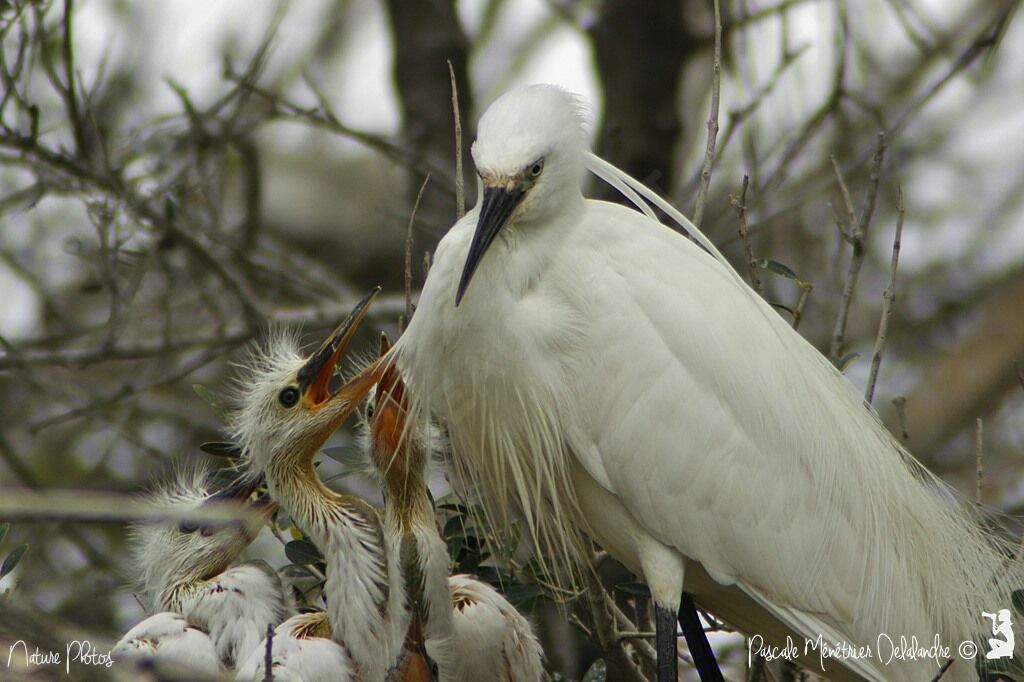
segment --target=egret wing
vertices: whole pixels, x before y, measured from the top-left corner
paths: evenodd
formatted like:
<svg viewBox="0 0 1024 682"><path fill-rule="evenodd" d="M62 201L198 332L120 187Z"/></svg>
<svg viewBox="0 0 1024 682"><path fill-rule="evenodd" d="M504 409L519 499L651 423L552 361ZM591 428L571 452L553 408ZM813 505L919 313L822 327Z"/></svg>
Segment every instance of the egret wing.
<svg viewBox="0 0 1024 682"><path fill-rule="evenodd" d="M811 613L828 613L840 623L852 623L871 560L869 538L877 529L872 505L863 502L874 474L858 460L858 449L878 447L857 439L881 437L863 424L872 417L859 405L846 381L766 304L736 282L732 274L693 243L632 211L600 202L589 202L588 219L573 243L573 271L584 279L579 304L591 322L583 339L599 371L581 375L574 399L573 449L590 475L609 489L656 538L702 564L713 578L724 585L738 582L777 605ZM892 447L892 472L910 478Z"/></svg>

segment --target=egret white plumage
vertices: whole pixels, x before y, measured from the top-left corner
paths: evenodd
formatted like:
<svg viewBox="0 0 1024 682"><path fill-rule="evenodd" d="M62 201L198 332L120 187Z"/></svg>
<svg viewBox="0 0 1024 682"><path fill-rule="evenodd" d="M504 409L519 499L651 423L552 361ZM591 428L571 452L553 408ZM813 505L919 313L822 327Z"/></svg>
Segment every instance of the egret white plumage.
<svg viewBox="0 0 1024 682"><path fill-rule="evenodd" d="M357 682L357 678L347 651L342 646L331 639L330 625L326 612L319 611L294 615L275 628L271 644L271 672L274 682ZM261 682L266 679L266 639L250 653L246 660L239 665L235 680L239 682Z"/></svg>
<svg viewBox="0 0 1024 682"><path fill-rule="evenodd" d="M312 461L329 436L351 413L376 379L355 379L334 392L329 388L337 364L376 291L366 297L311 356L300 354L295 336L276 332L245 366L245 373L239 382L238 408L232 418L232 434L241 447L245 464L253 474L264 474L269 492L322 551L327 563L324 591L333 639L346 648L359 680L381 682L400 656L408 622L396 544L385 531L378 511L359 497L335 492L325 486L316 473Z"/></svg>
<svg viewBox="0 0 1024 682"><path fill-rule="evenodd" d="M700 603L740 629L780 645L787 635L833 645L871 646L875 656L827 660L828 676L875 679L931 679L943 660L885 661L875 648L882 634L930 643L937 637L952 648L985 630L980 614L1011 603L1011 591L1024 585L1020 565L941 484L912 459L867 410L840 373L748 287L707 239L676 210L633 179L588 152L578 99L554 86L530 86L504 94L482 116L472 153L482 185L477 206L451 228L438 246L415 314L393 352L417 414L435 414L447 424L456 468L462 479L481 487L489 518L500 525L513 505L521 509L543 550L579 560L590 536L649 584L659 616L660 644L669 641L665 616L676 611L684 588ZM586 169L599 175L631 197L647 214L583 197L579 184ZM658 223L638 195L644 196L672 217L705 248ZM955 660L944 679L974 678L974 661ZM817 668L816 649L806 665Z"/></svg>
<svg viewBox="0 0 1024 682"><path fill-rule="evenodd" d="M286 615L288 606L278 574L262 562L232 564L257 534L277 505L269 502L248 503L257 511L250 522L209 525L187 522L144 523L132 528L134 557L143 592L160 612L145 619L126 633L111 652L117 657L150 657L186 664L203 671L217 672L220 662L229 668L258 644L270 623L279 623ZM175 477L152 493L152 501L172 509L194 510L210 501L244 500L252 493L253 485L239 485L212 493L209 474L199 469L182 468Z"/></svg>
<svg viewBox="0 0 1024 682"><path fill-rule="evenodd" d="M543 679L543 650L528 620L502 595L487 583L462 574L449 577L449 588L454 605L453 626L456 655L456 679L465 682L489 679L517 682L533 682Z"/></svg>
<svg viewBox="0 0 1024 682"><path fill-rule="evenodd" d="M478 680L507 680L511 682L537 682L541 679L543 651L528 621L501 595L487 584L465 575L450 576L450 561L447 546L439 533L427 486L428 463L438 458L447 441L440 429L430 421L407 426L407 404L404 385L393 364L383 374L365 408L367 447L383 481L385 493L385 524L389 532L400 538L402 568L413 621L421 622L427 651L438 667L441 681L474 682ZM388 341L382 336L381 355L388 351Z"/></svg>

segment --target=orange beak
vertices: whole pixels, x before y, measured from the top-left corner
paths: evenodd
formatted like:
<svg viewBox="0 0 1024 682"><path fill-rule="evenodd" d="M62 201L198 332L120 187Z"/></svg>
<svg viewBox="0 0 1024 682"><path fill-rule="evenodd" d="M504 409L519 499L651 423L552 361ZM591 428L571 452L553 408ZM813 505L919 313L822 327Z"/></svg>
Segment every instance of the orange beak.
<svg viewBox="0 0 1024 682"><path fill-rule="evenodd" d="M384 367L380 376L374 403L375 409L373 421L371 426L374 440L383 447L386 452L391 453L397 452L401 442L405 426L405 413L407 409L407 402L405 396L405 386L394 364ZM379 355L383 357L391 347L386 336L382 336Z"/></svg>
<svg viewBox="0 0 1024 682"><path fill-rule="evenodd" d="M359 325L365 316L370 304L380 291L379 287L372 291L358 303L346 320L339 325L299 371L297 377L305 405L310 409L319 410L329 404L338 404L326 426L331 428L347 419L385 372L388 366L379 359L362 370L334 392L330 391L330 383L337 365Z"/></svg>
<svg viewBox="0 0 1024 682"><path fill-rule="evenodd" d="M330 383L339 361L366 314L370 304L380 291L378 286L361 300L349 315L327 338L299 371L297 377L306 405L311 408L319 408L340 394L346 387L333 394L330 390Z"/></svg>

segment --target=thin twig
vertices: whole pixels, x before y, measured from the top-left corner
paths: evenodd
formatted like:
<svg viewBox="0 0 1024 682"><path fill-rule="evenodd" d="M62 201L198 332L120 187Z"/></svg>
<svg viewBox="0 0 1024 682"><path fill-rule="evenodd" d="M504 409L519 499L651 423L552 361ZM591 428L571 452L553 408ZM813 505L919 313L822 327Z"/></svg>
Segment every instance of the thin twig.
<svg viewBox="0 0 1024 682"><path fill-rule="evenodd" d="M274 627L272 623L267 623L266 642L264 656L264 682L273 682L273 670L272 672Z"/></svg>
<svg viewBox="0 0 1024 682"><path fill-rule="evenodd" d="M976 504L980 506L982 503L982 497L984 473L983 466L983 437L984 427L982 418L976 418L975 448L976 480L976 493L975 498Z"/></svg>
<svg viewBox="0 0 1024 682"><path fill-rule="evenodd" d="M803 316L804 309L809 297L815 286L809 282L802 281L797 284L801 288L801 293L796 307L793 312L793 330L798 329Z"/></svg>
<svg viewBox="0 0 1024 682"><path fill-rule="evenodd" d="M938 672L935 677L932 678L931 682L939 682L948 670L953 663L955 659L950 657L943 665Z"/></svg>
<svg viewBox="0 0 1024 682"><path fill-rule="evenodd" d="M405 319L407 323L411 318L413 313L412 294L412 261L413 237L413 228L418 209L425 190L432 176L428 173L420 187L413 206L408 223L406 235L404 268L405 286Z"/></svg>
<svg viewBox="0 0 1024 682"><path fill-rule="evenodd" d="M752 286L759 295L763 295L763 285L757 273L757 264L747 226L746 215L746 196L750 180L749 175L744 174L739 197L731 196L731 203L737 213L739 235L744 248L748 266L748 273Z"/></svg>
<svg viewBox="0 0 1024 682"><path fill-rule="evenodd" d="M895 299L895 293L896 275L901 244L901 238L905 213L904 194L902 186L898 189L897 212L897 224L893 244L889 283L883 294L882 311L875 343L865 397L866 405L871 406L881 362L886 347L888 327L890 320Z"/></svg>
<svg viewBox="0 0 1024 682"><path fill-rule="evenodd" d="M458 100L458 92L457 83L452 63L448 59L447 64L449 72L451 85L451 96L454 120L455 142L455 184L456 218L461 219L465 213L465 201L462 136L461 118Z"/></svg>
<svg viewBox="0 0 1024 682"><path fill-rule="evenodd" d="M628 654L626 641L618 638L617 634L619 629L617 607L614 602L596 576L588 572L586 575L591 616L593 620L596 639L608 661L625 677L636 682L641 682L646 679L638 665ZM639 655L648 656L650 661L656 660L653 647L644 638L629 639ZM630 623L628 630L637 631L636 627ZM623 614L622 618L629 621Z"/></svg>
<svg viewBox="0 0 1024 682"><path fill-rule="evenodd" d="M713 70L710 114L707 122L708 136L704 160L701 171L699 184L697 192L693 220L694 224L699 227L702 222L715 154L716 141L719 128L719 117L721 74L721 17L719 0L714 0L714 18L715 24Z"/></svg>
<svg viewBox="0 0 1024 682"><path fill-rule="evenodd" d="M878 143L872 165L870 180L865 206L859 219L855 219L851 199L838 165L833 157L833 165L847 211L846 229L843 234L852 247L851 258L834 327L829 355L833 361L838 360L842 354L849 312L866 252L866 242L868 229L874 209L886 147L885 133L878 133Z"/></svg>
<svg viewBox="0 0 1024 682"><path fill-rule="evenodd" d="M62 57L64 62L66 82L62 92L67 110L68 119L72 126L76 150L79 157L85 157L87 153L85 132L83 122L79 112L75 84L73 38L73 0L65 0L64 7L64 26L62 44Z"/></svg>

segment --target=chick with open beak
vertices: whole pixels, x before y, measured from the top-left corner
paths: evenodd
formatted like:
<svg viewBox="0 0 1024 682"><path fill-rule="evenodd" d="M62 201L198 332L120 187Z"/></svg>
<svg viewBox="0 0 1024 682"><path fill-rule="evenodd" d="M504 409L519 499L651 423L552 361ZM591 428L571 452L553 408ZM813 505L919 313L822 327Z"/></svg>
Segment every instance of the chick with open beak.
<svg viewBox="0 0 1024 682"><path fill-rule="evenodd" d="M346 320L309 356L300 354L295 336L276 334L248 362L232 424L233 435L241 447L245 464L252 473L264 473L270 493L323 552L327 566L324 592L333 639L348 651L360 680L382 682L401 651L408 620L395 542L385 533L378 511L358 497L338 493L326 487L317 475L312 461L330 435L353 411L381 374L374 364L335 390L330 387L335 370L378 289L361 300Z"/></svg>

